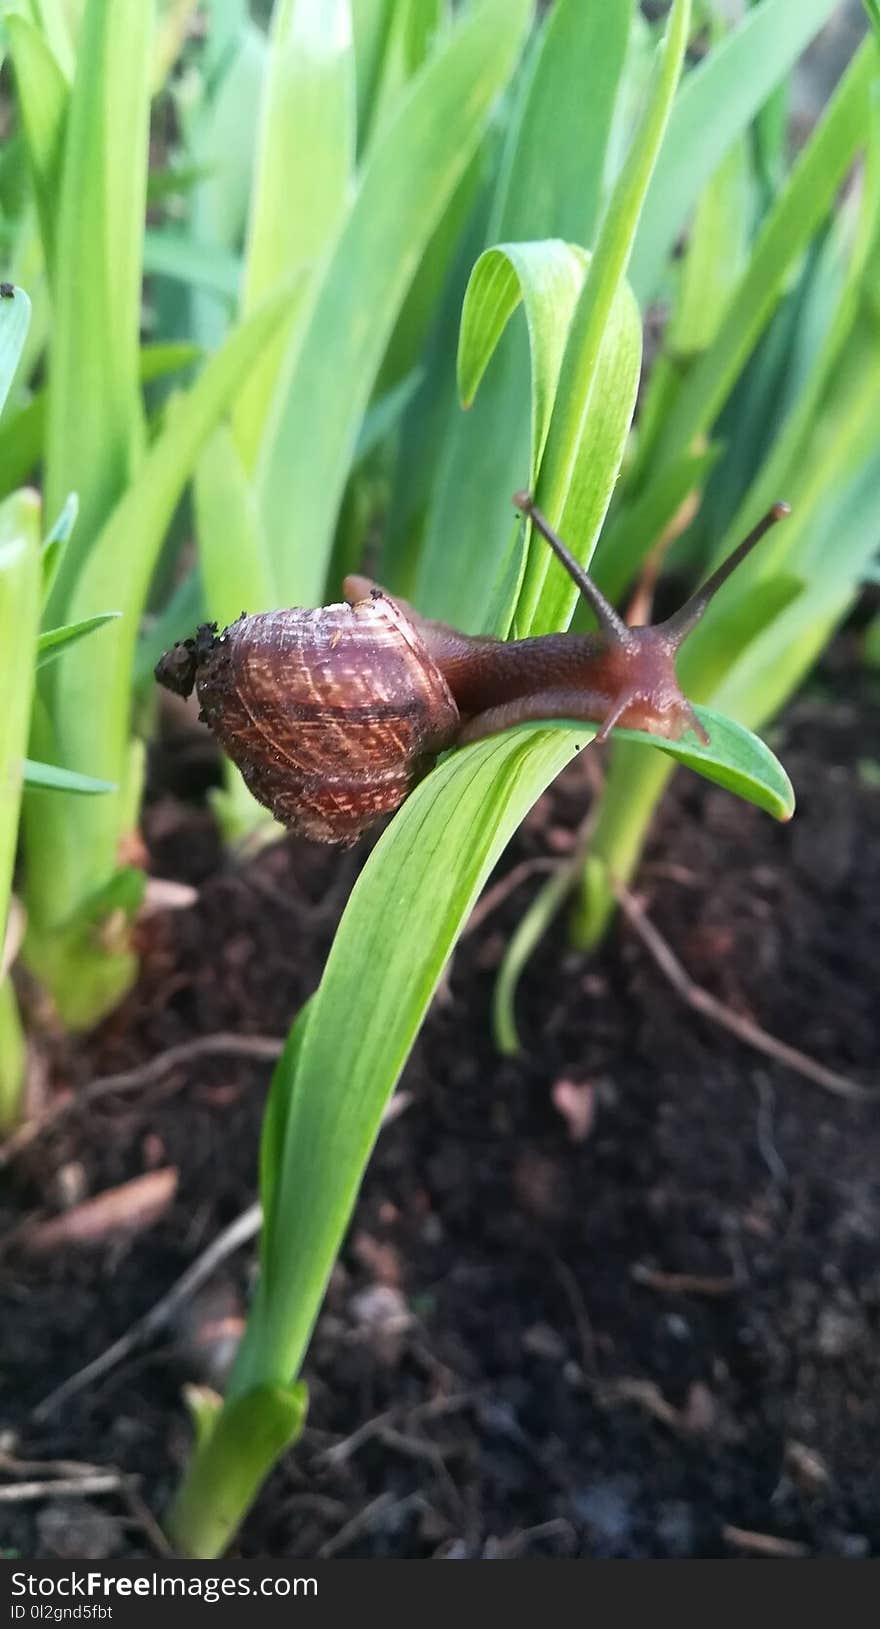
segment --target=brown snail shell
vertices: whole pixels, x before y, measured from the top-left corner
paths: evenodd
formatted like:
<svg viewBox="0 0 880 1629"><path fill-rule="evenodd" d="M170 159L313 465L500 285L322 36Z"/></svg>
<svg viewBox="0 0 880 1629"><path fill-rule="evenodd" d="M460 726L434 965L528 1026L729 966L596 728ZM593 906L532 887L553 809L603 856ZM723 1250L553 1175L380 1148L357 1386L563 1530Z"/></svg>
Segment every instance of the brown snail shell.
<svg viewBox="0 0 880 1629"><path fill-rule="evenodd" d="M204 720L240 771L252 794L287 828L318 841L349 844L382 815L396 810L458 730L459 712L446 680L426 650L418 632L394 603L377 591L353 605L341 603L314 610L280 610L242 618L209 643L202 633L194 643L195 682Z"/></svg>

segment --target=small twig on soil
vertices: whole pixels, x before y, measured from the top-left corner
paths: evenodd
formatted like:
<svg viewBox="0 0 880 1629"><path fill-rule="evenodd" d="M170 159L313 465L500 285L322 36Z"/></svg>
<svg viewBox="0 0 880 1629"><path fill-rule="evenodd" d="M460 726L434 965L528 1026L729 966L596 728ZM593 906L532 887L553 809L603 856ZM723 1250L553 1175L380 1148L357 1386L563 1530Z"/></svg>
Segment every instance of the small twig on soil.
<svg viewBox="0 0 880 1629"><path fill-rule="evenodd" d="M0 1146L0 1169L35 1139L68 1115L86 1109L105 1096L132 1092L156 1084L169 1070L203 1056L228 1055L275 1062L283 1050L284 1039L262 1036L244 1036L222 1031L176 1045L157 1055L143 1066L100 1078L53 1104L43 1113L24 1123Z"/></svg>
<svg viewBox="0 0 880 1629"><path fill-rule="evenodd" d="M573 1552L577 1543L577 1533L571 1522L562 1517L551 1519L535 1526L517 1531L504 1538L496 1540L492 1545L492 1558L498 1560L516 1560L526 1554L537 1540L558 1537L564 1541L569 1552Z"/></svg>
<svg viewBox="0 0 880 1629"><path fill-rule="evenodd" d="M193 1295L227 1257L257 1234L261 1225L262 1213L259 1203L255 1203L225 1228L187 1269L165 1295L121 1337L90 1363L70 1377L48 1395L33 1411L34 1419L44 1420L61 1405L94 1381L111 1371L148 1341L169 1322L179 1307Z"/></svg>
<svg viewBox="0 0 880 1629"><path fill-rule="evenodd" d="M635 1263L629 1271L633 1282L662 1294L679 1294L718 1298L726 1297L732 1294L740 1287L738 1279L733 1275L720 1276L700 1275L685 1273L668 1273L653 1269L642 1263Z"/></svg>
<svg viewBox="0 0 880 1629"><path fill-rule="evenodd" d="M106 1468L94 1464L62 1459L41 1461L21 1460L14 1455L0 1450L0 1472L13 1477L29 1478L51 1476L66 1478L74 1478L89 1475L104 1474Z"/></svg>
<svg viewBox="0 0 880 1629"><path fill-rule="evenodd" d="M333 1536L318 1549L318 1559L330 1559L353 1540L373 1530L381 1516L393 1509L401 1512L416 1505L423 1505L422 1496L417 1494L409 1495L401 1501L392 1491L385 1491L365 1506Z"/></svg>
<svg viewBox="0 0 880 1629"><path fill-rule="evenodd" d="M581 1348L581 1360L586 1374L595 1377L598 1371L596 1345L592 1326L583 1295L575 1275L570 1267L556 1255L551 1258L553 1268L568 1301L578 1334Z"/></svg>
<svg viewBox="0 0 880 1629"><path fill-rule="evenodd" d="M736 1548L754 1553L778 1558L799 1559L807 1557L809 1553L808 1547L798 1542L779 1538L773 1535L739 1528L726 1523L722 1529L722 1535L726 1541Z"/></svg>
<svg viewBox="0 0 880 1629"><path fill-rule="evenodd" d="M98 1474L10 1484L0 1488L0 1502L7 1503L24 1502L51 1497L84 1497L89 1495L118 1491L124 1487L125 1477L119 1472L106 1472Z"/></svg>
<svg viewBox="0 0 880 1629"><path fill-rule="evenodd" d="M625 1376L616 1379L602 1382L593 1387L593 1394L597 1403L604 1408L612 1408L619 1404L631 1403L642 1409L652 1418L677 1433L687 1433L687 1425L683 1413L668 1402L655 1382L637 1377Z"/></svg>
<svg viewBox="0 0 880 1629"><path fill-rule="evenodd" d="M616 879L612 879L612 887L622 911L661 971L686 1004L748 1046L763 1053L831 1093L855 1101L867 1101L877 1099L878 1090L860 1084L826 1067L808 1055L774 1037L748 1018L735 1012L693 980L647 915L643 906L630 891Z"/></svg>
<svg viewBox="0 0 880 1629"><path fill-rule="evenodd" d="M348 1436L332 1444L317 1456L318 1463L327 1467L337 1467L346 1463L359 1448L384 1432L397 1426L402 1420L410 1427L418 1421L439 1418L451 1413L460 1411L476 1401L476 1393L469 1392L450 1396L434 1398L413 1407L398 1405L365 1422Z"/></svg>
<svg viewBox="0 0 880 1629"><path fill-rule="evenodd" d="M129 1511L131 1522L140 1528L159 1556L172 1559L174 1552L165 1535L149 1508L128 1479L120 1491Z"/></svg>

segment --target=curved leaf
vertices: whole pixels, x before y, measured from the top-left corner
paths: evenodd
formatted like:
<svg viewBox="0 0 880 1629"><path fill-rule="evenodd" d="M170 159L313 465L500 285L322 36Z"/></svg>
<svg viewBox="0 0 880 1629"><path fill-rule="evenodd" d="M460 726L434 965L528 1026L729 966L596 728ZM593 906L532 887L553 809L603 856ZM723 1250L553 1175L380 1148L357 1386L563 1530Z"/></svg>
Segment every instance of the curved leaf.
<svg viewBox="0 0 880 1629"><path fill-rule="evenodd" d="M522 68L504 146L484 243L515 245L551 240L591 247L595 240L610 131L632 12L631 0L606 0L600 5L584 5L583 0L558 0L548 12ZM492 366L467 417L455 411L451 398L444 402L443 437L435 437L429 501L414 596L422 611L468 631L506 631L522 548L510 511L510 493L526 485L531 434L532 469L536 469L535 388L540 385L542 347L532 335L531 361L519 321L493 355ZM564 343L570 310L556 312L560 343ZM469 380L462 393L470 406L477 380ZM500 336L487 334L486 360ZM474 312L473 330L479 332L479 319Z"/></svg>
<svg viewBox="0 0 880 1629"><path fill-rule="evenodd" d="M573 319L560 376L556 402L536 487L538 503L584 565L590 561L609 504L635 402L641 346L641 320L625 279L645 197L663 140L682 69L691 20L691 0L674 0L658 55L657 65L642 117L612 193ZM549 560L546 547L533 537L516 617L523 632L539 633L565 624L572 614L577 593L557 562ZM616 398L629 406L610 485L602 460L597 472L590 451L595 417L603 421ZM609 375L608 360L618 348L628 359L630 377L618 383Z"/></svg>

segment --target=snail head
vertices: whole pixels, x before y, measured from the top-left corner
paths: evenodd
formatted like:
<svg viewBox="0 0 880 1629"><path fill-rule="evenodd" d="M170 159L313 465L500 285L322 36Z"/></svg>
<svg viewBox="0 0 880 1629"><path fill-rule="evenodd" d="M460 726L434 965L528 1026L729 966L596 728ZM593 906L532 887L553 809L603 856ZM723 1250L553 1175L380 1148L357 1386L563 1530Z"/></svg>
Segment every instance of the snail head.
<svg viewBox="0 0 880 1629"><path fill-rule="evenodd" d="M194 688L199 667L217 644L217 622L200 624L193 636L177 643L161 656L155 667L154 672L157 682L173 693L185 698L190 696Z"/></svg>

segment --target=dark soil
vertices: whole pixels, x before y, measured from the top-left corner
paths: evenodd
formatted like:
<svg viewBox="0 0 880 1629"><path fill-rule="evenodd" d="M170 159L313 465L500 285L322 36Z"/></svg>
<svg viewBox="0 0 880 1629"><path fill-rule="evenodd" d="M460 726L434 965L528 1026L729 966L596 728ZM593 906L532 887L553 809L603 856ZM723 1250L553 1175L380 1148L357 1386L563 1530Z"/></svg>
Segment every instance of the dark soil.
<svg viewBox="0 0 880 1629"><path fill-rule="evenodd" d="M833 1098L684 1009L631 929L621 927L594 961L572 954L560 922L530 966L519 993L524 1055L500 1061L488 1032L493 972L534 877L464 940L404 1077L405 1109L381 1136L306 1367L312 1400L306 1434L267 1485L239 1540L242 1556L725 1556L755 1553L757 1534L815 1556L880 1555L880 1107ZM6 1450L29 1462L76 1460L131 1472L147 1507L161 1514L187 1450L182 1383L205 1378L244 1305L252 1249L238 1254L177 1328L38 1426L30 1412L45 1394L126 1330L254 1195L258 1132L270 1065L222 1056L194 1062L134 1096L118 1096L48 1132L4 1174L0 1271L4 1358L0 1403ZM790 714L778 741L799 793L799 814L787 829L682 773L664 804L640 880L653 920L695 977L738 1011L862 1083L877 1077L876 955L880 923L880 727L867 705L814 702ZM157 763L145 830L154 872L196 884L199 902L153 927L140 987L122 1012L84 1045L46 1041L54 1093L141 1063L172 1044L221 1030L280 1035L316 980L358 860L286 841L239 870L224 862L209 815L194 800L204 768L186 743ZM149 1555L146 1523L116 1495L2 1505L7 1554ZM133 1238L34 1257L26 1248L33 1219L166 1164L180 1170L175 1204ZM588 795L581 765L543 799L498 868L564 847ZM577 1141L569 1101L589 1119Z"/></svg>

